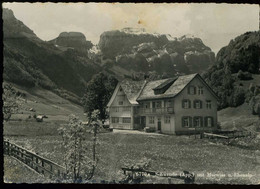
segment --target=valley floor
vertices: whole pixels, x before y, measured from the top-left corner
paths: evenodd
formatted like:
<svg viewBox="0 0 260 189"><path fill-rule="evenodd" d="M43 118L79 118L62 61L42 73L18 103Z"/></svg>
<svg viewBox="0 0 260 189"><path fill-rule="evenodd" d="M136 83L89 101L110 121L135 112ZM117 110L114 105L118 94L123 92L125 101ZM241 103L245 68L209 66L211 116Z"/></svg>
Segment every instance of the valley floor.
<svg viewBox="0 0 260 189"><path fill-rule="evenodd" d="M213 183L224 184L260 184L260 163L255 150L212 142L205 139L196 139L192 137L164 135L155 133L147 134L137 134L135 132L120 132L102 133L98 135L98 142L97 151L99 159L96 173L94 179L98 181L103 180L119 180L123 175L121 171L121 167L136 163L144 158L151 160L150 170L169 173L186 171L194 172L196 176L195 183L200 184L209 184ZM4 138L38 154L62 165L63 165L63 151L62 140L57 131L60 125L68 122L68 115L74 113L84 120L83 110L81 107L61 98L50 92L42 90L36 90L30 92L24 91L27 96L27 102L24 107L28 109L21 114L12 116L12 120L4 124ZM251 116L247 106L244 105L237 108L229 108L218 112L218 117L224 129L229 129L234 127L233 121L236 127L250 127L257 122L258 116ZM22 166L18 165L16 160L9 157L5 157L5 182L42 182L41 178L35 180L35 173L29 169L27 170ZM43 122L37 122L32 118L28 119L28 116L34 114L44 114L48 116ZM151 183L168 183L167 179L159 179L155 177L147 178L146 182ZM92 136L88 134L86 144L91 145ZM26 171L25 177L19 181L19 175ZM172 183L183 183L183 181L173 179ZM36 112L29 111L28 108L34 108ZM256 146L260 152L260 145ZM31 172L32 176L29 176Z"/></svg>
<svg viewBox="0 0 260 189"><path fill-rule="evenodd" d="M260 162L257 162L255 151L211 142L206 140L191 138L184 136L154 135L155 134L147 135L135 134L127 133L100 133L98 137L99 144L97 148L98 152L99 161L96 173L93 179L98 180L119 180L122 176L121 167L134 163L144 158L151 159L151 165L150 170L162 172L181 172L185 170L196 173L196 183L241 184L256 184L260 182ZM18 133L10 135L6 131L4 137L17 144L33 151L44 157L51 159L61 165L63 165L62 159L64 150L61 144L61 138L55 131L53 134L39 133L33 136L28 136L32 133L32 129L30 133L18 134ZM149 178L148 183L168 183L167 179ZM91 144L91 135L89 135L86 143ZM173 181L173 183L182 183L179 181ZM245 173L248 176L240 176ZM55 125L52 129L55 130ZM44 127L44 125L38 127ZM9 125L8 127L13 127Z"/></svg>

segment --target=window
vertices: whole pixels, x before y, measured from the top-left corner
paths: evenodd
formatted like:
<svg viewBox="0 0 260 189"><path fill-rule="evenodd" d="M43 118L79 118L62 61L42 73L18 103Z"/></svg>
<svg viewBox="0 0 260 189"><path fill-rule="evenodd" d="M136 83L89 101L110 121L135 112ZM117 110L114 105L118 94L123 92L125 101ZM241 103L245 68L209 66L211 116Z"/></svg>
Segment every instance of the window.
<svg viewBox="0 0 260 189"><path fill-rule="evenodd" d="M161 101L157 101L156 104L156 108L161 108Z"/></svg>
<svg viewBox="0 0 260 189"><path fill-rule="evenodd" d="M123 123L131 123L131 118L129 117L123 117Z"/></svg>
<svg viewBox="0 0 260 189"><path fill-rule="evenodd" d="M123 106L123 111L127 112L131 112L131 107L127 106L125 106L124 108Z"/></svg>
<svg viewBox="0 0 260 189"><path fill-rule="evenodd" d="M112 117L112 123L119 123L119 118L117 117Z"/></svg>
<svg viewBox="0 0 260 189"><path fill-rule="evenodd" d="M171 117L169 116L165 116L164 121L166 123L170 123L170 121Z"/></svg>
<svg viewBox="0 0 260 189"><path fill-rule="evenodd" d="M115 112L119 112L119 107L112 107L112 111Z"/></svg>
<svg viewBox="0 0 260 189"><path fill-rule="evenodd" d="M185 98L182 102L182 107L186 109L190 108L191 102L190 104L190 100L186 99Z"/></svg>
<svg viewBox="0 0 260 189"><path fill-rule="evenodd" d="M149 118L149 124L154 124L154 118L155 117L151 116Z"/></svg>
<svg viewBox="0 0 260 189"><path fill-rule="evenodd" d="M200 100L194 100L194 108L197 109L201 109L202 107L202 101Z"/></svg>
<svg viewBox="0 0 260 189"><path fill-rule="evenodd" d="M213 127L214 126L213 121L213 117L205 117L205 126L209 127Z"/></svg>
<svg viewBox="0 0 260 189"><path fill-rule="evenodd" d="M123 101L119 101L118 103L119 105L123 105Z"/></svg>
<svg viewBox="0 0 260 189"><path fill-rule="evenodd" d="M182 120L182 127L192 127L191 121L191 117L183 117Z"/></svg>
<svg viewBox="0 0 260 189"><path fill-rule="evenodd" d="M207 100L206 104L206 108L209 109L211 109L211 101L209 100Z"/></svg>
<svg viewBox="0 0 260 189"><path fill-rule="evenodd" d="M202 117L194 117L193 119L194 123L194 127L202 127L203 126L202 123L203 125L203 121Z"/></svg>
<svg viewBox="0 0 260 189"><path fill-rule="evenodd" d="M144 103L144 105L145 109L151 108L150 107L150 103Z"/></svg>
<svg viewBox="0 0 260 189"><path fill-rule="evenodd" d="M199 96L201 94L203 94L203 87L198 87L198 92Z"/></svg>
<svg viewBox="0 0 260 189"><path fill-rule="evenodd" d="M194 86L189 86L188 89L188 94L192 94L192 95L196 94L196 87Z"/></svg>
<svg viewBox="0 0 260 189"><path fill-rule="evenodd" d="M172 101L170 100L166 101L165 102L165 107L172 107Z"/></svg>

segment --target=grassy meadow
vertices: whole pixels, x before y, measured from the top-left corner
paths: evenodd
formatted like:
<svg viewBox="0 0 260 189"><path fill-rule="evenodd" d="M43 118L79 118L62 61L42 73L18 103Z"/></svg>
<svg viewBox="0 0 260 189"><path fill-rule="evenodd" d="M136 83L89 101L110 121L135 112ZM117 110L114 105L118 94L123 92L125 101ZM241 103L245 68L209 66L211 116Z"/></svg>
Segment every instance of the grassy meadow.
<svg viewBox="0 0 260 189"><path fill-rule="evenodd" d="M150 159L151 163L150 169L161 172L181 172L185 170L196 173L196 183L249 184L255 184L260 182L260 178L259 165L256 161L255 151L251 150L243 149L233 146L229 146L219 143L211 142L205 139L196 139L192 137L181 136L142 134L134 134L115 132L110 133L101 133L98 137L98 154L99 160L97 169L94 180L118 180L122 175L120 168L129 164L133 164L138 161L144 158ZM63 148L61 144L61 138L58 134L56 125L46 125L42 124L35 127L35 125L19 126L20 130L16 129L9 134L10 129L4 129L4 134L10 141L33 151L44 157L51 159L61 165L63 165ZM218 174L248 174L251 176L243 178L234 176L229 177L217 176L211 176ZM158 179L154 177L146 182L167 183L167 179ZM86 142L91 146L91 134L88 134ZM9 127L18 128L18 126L6 125L5 128ZM38 132L41 129L47 132ZM176 180L177 183L181 183L181 181ZM26 127L28 129L21 129ZM89 156L91 157L91 151Z"/></svg>

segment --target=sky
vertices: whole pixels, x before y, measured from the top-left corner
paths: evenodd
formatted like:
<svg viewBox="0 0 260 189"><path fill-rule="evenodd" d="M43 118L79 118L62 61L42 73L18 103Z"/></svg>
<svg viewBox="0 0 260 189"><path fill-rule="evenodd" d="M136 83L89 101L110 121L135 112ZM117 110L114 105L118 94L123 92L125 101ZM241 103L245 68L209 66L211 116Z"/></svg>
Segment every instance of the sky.
<svg viewBox="0 0 260 189"><path fill-rule="evenodd" d="M126 27L141 28L145 28L147 32L154 32L162 34L169 34L174 37L179 37L188 34L201 38L205 45L209 46L215 53L224 46L228 45L229 41L237 36L249 31L254 31L259 30L259 5L255 4L224 4L206 3L202 4L196 3L171 3L173 4L161 3L156 4L148 3L58 3L3 3L2 6L13 10L15 17L21 21L31 29L40 38L47 41L56 38L62 32L68 32L72 31L81 32L94 44L98 43L100 35L105 31L121 29Z"/></svg>

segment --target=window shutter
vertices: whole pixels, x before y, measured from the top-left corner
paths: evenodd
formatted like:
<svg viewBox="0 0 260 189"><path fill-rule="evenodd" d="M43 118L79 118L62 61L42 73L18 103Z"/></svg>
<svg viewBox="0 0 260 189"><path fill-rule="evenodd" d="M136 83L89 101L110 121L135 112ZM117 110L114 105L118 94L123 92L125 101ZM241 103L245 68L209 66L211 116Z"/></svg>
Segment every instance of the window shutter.
<svg viewBox="0 0 260 189"><path fill-rule="evenodd" d="M193 103L193 107L196 108L196 100L194 100Z"/></svg>
<svg viewBox="0 0 260 189"><path fill-rule="evenodd" d="M184 108L184 102L186 101L182 100L182 108Z"/></svg>
<svg viewBox="0 0 260 189"><path fill-rule="evenodd" d="M191 102L192 101L188 100L189 108L191 108Z"/></svg>
<svg viewBox="0 0 260 189"><path fill-rule="evenodd" d="M193 126L192 121L192 117L188 117L189 121L189 127L192 127Z"/></svg>
<svg viewBox="0 0 260 189"><path fill-rule="evenodd" d="M204 117L204 127L207 127L207 117Z"/></svg>
<svg viewBox="0 0 260 189"><path fill-rule="evenodd" d="M188 94L190 94L190 85L188 88Z"/></svg>
<svg viewBox="0 0 260 189"><path fill-rule="evenodd" d="M198 88L194 86L194 94L196 94L196 89Z"/></svg>
<svg viewBox="0 0 260 189"><path fill-rule="evenodd" d="M213 117L211 117L211 126L214 127L214 123L213 125L214 121L213 123Z"/></svg>
<svg viewBox="0 0 260 189"><path fill-rule="evenodd" d="M202 110L202 101L200 101L200 107Z"/></svg>
<svg viewBox="0 0 260 189"><path fill-rule="evenodd" d="M182 117L182 127L184 127L184 117Z"/></svg>
<svg viewBox="0 0 260 189"><path fill-rule="evenodd" d="M196 117L193 117L193 126L196 126Z"/></svg>
<svg viewBox="0 0 260 189"><path fill-rule="evenodd" d="M202 126L203 128L203 117L200 117L201 128Z"/></svg>

